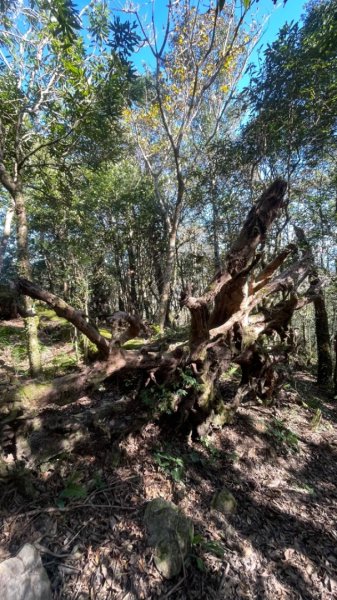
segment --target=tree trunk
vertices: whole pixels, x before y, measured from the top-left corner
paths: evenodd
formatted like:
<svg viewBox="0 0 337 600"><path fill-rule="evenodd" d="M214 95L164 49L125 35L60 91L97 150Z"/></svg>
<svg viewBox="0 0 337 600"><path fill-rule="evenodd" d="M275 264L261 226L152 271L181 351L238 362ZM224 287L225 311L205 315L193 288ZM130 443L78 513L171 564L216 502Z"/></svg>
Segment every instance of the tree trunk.
<svg viewBox="0 0 337 600"><path fill-rule="evenodd" d="M167 317L167 313L170 299L172 278L174 273L176 250L176 241L177 233L176 226L174 226L170 234L165 266L159 303L158 314L157 320L160 330L163 331L164 329Z"/></svg>
<svg viewBox="0 0 337 600"><path fill-rule="evenodd" d="M337 398L337 333L336 333L334 342L335 356L335 368L333 376L334 389L335 401Z"/></svg>
<svg viewBox="0 0 337 600"><path fill-rule="evenodd" d="M163 281L158 311L158 324L161 331L163 331L165 326L165 322L168 316L168 311L170 302L172 281L175 272L176 250L177 235L180 217L183 204L185 189L184 181L177 162L177 176L178 182L177 199L172 220L170 226L168 229L169 234L165 268L163 275ZM176 159L178 162L178 158L176 155Z"/></svg>
<svg viewBox="0 0 337 600"><path fill-rule="evenodd" d="M315 322L315 327L317 346L318 365L317 366L317 384L323 386L328 386L332 384L333 369L331 351L328 319L324 296L323 291L321 291L318 297L314 300Z"/></svg>
<svg viewBox="0 0 337 600"><path fill-rule="evenodd" d="M212 214L212 238L213 250L214 264L215 272L221 271L221 265L219 245L219 237L218 233L219 223L219 213L218 208L217 201L214 197L214 183L212 182L211 194Z"/></svg>
<svg viewBox="0 0 337 600"><path fill-rule="evenodd" d="M311 266L310 280L312 285L317 287L316 295L313 301L315 314L315 328L317 347L317 384L323 386L328 386L332 384L333 370L328 318L323 290L319 287L319 275L311 247L307 239L303 230L299 227L295 227L295 231L298 239L303 248L310 256Z"/></svg>
<svg viewBox="0 0 337 600"><path fill-rule="evenodd" d="M130 310L135 311L139 310L136 283L136 262L134 253L132 245L132 235L130 235L129 243L127 252L128 254L129 269L130 285Z"/></svg>
<svg viewBox="0 0 337 600"><path fill-rule="evenodd" d="M2 235L0 243L0 274L1 274L3 267L4 256L6 251L7 246L11 232L11 228L13 219L15 213L15 209L14 202L11 200L6 212L4 226Z"/></svg>
<svg viewBox="0 0 337 600"><path fill-rule="evenodd" d="M25 199L21 191L16 191L14 197L16 218L17 240L18 271L20 276L26 278L31 278L31 270L28 251L28 238L27 217L25 203ZM25 296L23 300L23 312L28 345L28 354L31 376L38 376L41 372L41 360L39 343L38 338L38 317L35 313L34 309L34 305L30 297Z"/></svg>

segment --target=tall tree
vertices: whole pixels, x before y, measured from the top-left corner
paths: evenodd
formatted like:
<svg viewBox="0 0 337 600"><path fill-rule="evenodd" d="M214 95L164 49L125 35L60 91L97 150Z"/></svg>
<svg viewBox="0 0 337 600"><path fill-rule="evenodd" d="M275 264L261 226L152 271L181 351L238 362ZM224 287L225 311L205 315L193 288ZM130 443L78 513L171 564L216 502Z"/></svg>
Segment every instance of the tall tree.
<svg viewBox="0 0 337 600"><path fill-rule="evenodd" d="M142 22L141 16L135 12L143 36L151 51L155 65L154 72L148 74L142 103L132 106L125 114L126 121L132 126L134 136L146 168L153 178L158 204L161 210L166 236L166 251L158 313L158 325L163 328L167 314L175 265L178 228L185 203L189 173L196 160L201 158L207 146L216 134L222 123L255 38L254 33L245 31L244 21L248 9L243 6L238 15L235 1L229 0L224 3L220 10L212 8L204 12L187 1L168 3L165 31L162 38L155 29L154 20L148 26ZM203 123L203 131L199 130Z"/></svg>
<svg viewBox="0 0 337 600"><path fill-rule="evenodd" d="M0 180L15 207L17 251L18 255L17 268L20 276L31 277L31 266L29 256L27 208L27 183L32 181L43 167L55 167L59 169L71 152L87 145L89 139L95 141L99 136L102 140L107 137L104 128L109 128L116 118L125 99L122 89L128 79L130 71L126 58L137 38L129 24L114 23L109 27L108 15L99 10L101 2L88 13L89 29L94 41L93 49L86 49L82 38L74 32L78 25L78 18L71 3L61 0L57 3L26 2L7 12L0 29L0 55L3 61L0 72ZM31 373L35 375L40 371L37 331L37 319L30 299L25 298L23 308L28 338L28 350Z"/></svg>

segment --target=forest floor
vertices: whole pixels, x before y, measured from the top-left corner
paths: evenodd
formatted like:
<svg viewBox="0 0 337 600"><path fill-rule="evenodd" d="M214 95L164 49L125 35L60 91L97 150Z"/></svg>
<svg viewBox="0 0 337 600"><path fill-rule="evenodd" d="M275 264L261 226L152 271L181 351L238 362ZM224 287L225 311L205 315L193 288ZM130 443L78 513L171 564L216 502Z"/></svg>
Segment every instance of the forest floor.
<svg viewBox="0 0 337 600"><path fill-rule="evenodd" d="M54 600L141 600L156 598L176 600L190 599L327 600L337 597L337 407L330 398L317 388L309 371L294 369L276 404L270 407L242 405L232 424L196 442L174 434L149 415L138 395L137 382L133 376L116 377L94 392L68 405L43 407L27 426L24 414L12 422L2 421L2 437L5 459L0 471L0 561L12 555L26 542L34 543L41 554L52 584ZM191 554L180 576L169 581L162 578L156 569L144 526L144 509L148 501L159 496L176 503L194 523L195 536ZM17 321L0 324L0 378L3 389L27 378L23 356L20 351L22 324ZM67 368L75 368L74 355L70 341L49 344L44 330L44 361L54 375ZM229 490L237 501L236 511L226 517L211 508L213 493L222 488ZM228 394L236 388L234 376L224 384ZM62 361L60 355L69 357L68 367ZM24 444L23 436L30 438L29 448Z"/></svg>

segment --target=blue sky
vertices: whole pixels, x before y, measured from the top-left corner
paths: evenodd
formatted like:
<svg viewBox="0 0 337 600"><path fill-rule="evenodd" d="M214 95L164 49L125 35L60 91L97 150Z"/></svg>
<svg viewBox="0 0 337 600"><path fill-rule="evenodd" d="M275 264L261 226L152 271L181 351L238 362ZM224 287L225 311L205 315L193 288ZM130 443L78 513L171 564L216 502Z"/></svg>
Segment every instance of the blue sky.
<svg viewBox="0 0 337 600"><path fill-rule="evenodd" d="M280 29L286 22L299 21L304 11L304 8L307 3L307 0L288 0L287 4L283 7L283 1L279 0L278 5L274 8L271 0L260 0L258 6L260 15L270 15L270 17L261 40L258 45L252 58L256 57L258 47L264 47L275 40Z"/></svg>
<svg viewBox="0 0 337 600"><path fill-rule="evenodd" d="M284 7L283 0L279 0L276 7L273 4L272 0L260 0L252 12L254 14L257 9L256 19L258 23L263 23L266 16L270 15L268 22L264 28L264 32L261 39L254 50L251 57L250 62L256 62L259 50L264 48L275 40L280 29L286 22L299 21L304 11L307 0L288 0ZM158 32L162 28L165 21L166 9L167 4L166 0L156 0L155 20ZM151 53L149 49L143 49L133 57L133 61L136 67L139 71L143 70L142 63L144 62L151 66L152 62ZM135 0L135 2L140 8L140 12L145 16L148 12L149 0ZM79 10L87 4L87 0L77 0L75 4ZM122 7L124 3L123 0L115 0L110 3L111 7L115 6ZM122 20L124 15L118 13Z"/></svg>

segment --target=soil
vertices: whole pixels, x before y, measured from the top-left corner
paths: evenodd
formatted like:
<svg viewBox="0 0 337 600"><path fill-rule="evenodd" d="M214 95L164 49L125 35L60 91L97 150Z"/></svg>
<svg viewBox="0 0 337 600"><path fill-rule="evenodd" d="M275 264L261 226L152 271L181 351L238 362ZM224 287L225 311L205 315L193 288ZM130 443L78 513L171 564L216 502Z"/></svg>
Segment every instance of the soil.
<svg viewBox="0 0 337 600"><path fill-rule="evenodd" d="M337 409L330 397L315 386L313 374L296 369L274 406L244 405L239 408L232 425L213 431L205 438L195 441L173 432L165 424L149 416L139 398L136 382L127 376L111 380L100 390L64 407L48 406L39 413L40 432L58 437L54 455L44 459L31 446L31 457L14 456L23 420L9 424L4 451L9 474L0 480L1 496L0 561L14 554L26 542L34 543L39 550L51 581L54 600L83 600L208 599L325 600L337 598ZM186 561L181 575L169 581L163 579L156 569L143 522L144 509L149 500L159 496L174 502L193 520L195 537L190 558ZM227 517L211 508L213 495L223 487L232 492L237 502L236 510ZM70 451L63 441L75 431L83 432L84 424L86 433L78 436ZM229 381L225 384L228 394L235 383Z"/></svg>

